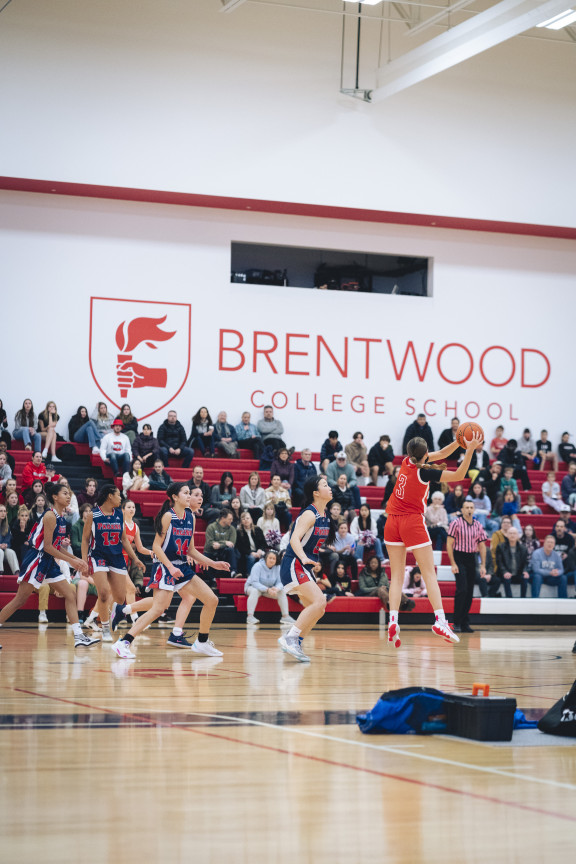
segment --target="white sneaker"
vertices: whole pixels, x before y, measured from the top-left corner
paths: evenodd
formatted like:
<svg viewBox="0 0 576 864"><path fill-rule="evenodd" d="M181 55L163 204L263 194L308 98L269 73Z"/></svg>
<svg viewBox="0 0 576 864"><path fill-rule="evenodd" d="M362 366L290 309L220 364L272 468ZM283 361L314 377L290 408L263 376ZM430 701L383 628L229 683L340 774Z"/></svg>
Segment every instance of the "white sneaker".
<svg viewBox="0 0 576 864"><path fill-rule="evenodd" d="M102 630L102 642L113 642L113 637L110 630L110 626L108 625L103 625Z"/></svg>
<svg viewBox="0 0 576 864"><path fill-rule="evenodd" d="M310 657L306 655L302 649L299 638L297 637L287 637L284 638L285 649L284 650L301 662L310 662Z"/></svg>
<svg viewBox="0 0 576 864"><path fill-rule="evenodd" d="M246 621L247 625L248 624L256 625L260 623L259 619L258 619L253 615L248 615Z"/></svg>
<svg viewBox="0 0 576 864"><path fill-rule="evenodd" d="M223 652L216 649L212 641L202 642L202 643L197 640L193 643L191 650L196 653L203 654L207 656L218 657L223 656Z"/></svg>
<svg viewBox="0 0 576 864"><path fill-rule="evenodd" d="M287 649L286 640L285 636L280 636L277 641L283 652L287 653Z"/></svg>
<svg viewBox="0 0 576 864"><path fill-rule="evenodd" d="M100 448L96 446L95 445L92 449L92 455L98 455L100 452Z"/></svg>
<svg viewBox="0 0 576 864"><path fill-rule="evenodd" d="M98 625L98 616L91 614L84 622L83 627L92 629L97 632L101 632L102 628Z"/></svg>
<svg viewBox="0 0 576 864"><path fill-rule="evenodd" d="M63 461L56 456L57 455L53 455L51 461L54 463L60 463Z"/></svg>
<svg viewBox="0 0 576 864"><path fill-rule="evenodd" d="M45 610L40 610L38 618L38 622L44 624L49 623L49 620Z"/></svg>
<svg viewBox="0 0 576 864"><path fill-rule="evenodd" d="M288 615L289 616L281 617L280 622L281 625L292 625L296 623L294 619L293 619Z"/></svg>
<svg viewBox="0 0 576 864"><path fill-rule="evenodd" d="M89 647L93 645L98 644L100 640L92 638L84 634L80 634L74 638L74 647Z"/></svg>
<svg viewBox="0 0 576 864"><path fill-rule="evenodd" d="M396 648L399 648L401 644L400 635L400 626L396 623L390 623L388 627L388 642Z"/></svg>
<svg viewBox="0 0 576 864"><path fill-rule="evenodd" d="M123 659L136 659L136 655L132 652L130 647L130 643L123 640L119 640L114 644L113 649L117 655Z"/></svg>
<svg viewBox="0 0 576 864"><path fill-rule="evenodd" d="M42 451L42 458L45 459L46 459L48 452L47 448L44 448Z"/></svg>
<svg viewBox="0 0 576 864"><path fill-rule="evenodd" d="M431 629L434 634L439 636L445 640L448 644L455 644L460 642L458 635L453 632L450 624L446 621L441 621L437 620Z"/></svg>

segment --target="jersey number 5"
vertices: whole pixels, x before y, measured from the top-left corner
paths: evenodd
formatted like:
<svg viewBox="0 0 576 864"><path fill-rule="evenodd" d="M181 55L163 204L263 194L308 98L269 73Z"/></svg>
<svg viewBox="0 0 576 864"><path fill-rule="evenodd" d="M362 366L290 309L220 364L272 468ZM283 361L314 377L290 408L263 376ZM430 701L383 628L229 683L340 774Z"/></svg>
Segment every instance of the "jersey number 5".
<svg viewBox="0 0 576 864"><path fill-rule="evenodd" d="M405 475L400 474L397 480L395 490L395 494L400 498L404 498L405 493L405 489L407 478Z"/></svg>

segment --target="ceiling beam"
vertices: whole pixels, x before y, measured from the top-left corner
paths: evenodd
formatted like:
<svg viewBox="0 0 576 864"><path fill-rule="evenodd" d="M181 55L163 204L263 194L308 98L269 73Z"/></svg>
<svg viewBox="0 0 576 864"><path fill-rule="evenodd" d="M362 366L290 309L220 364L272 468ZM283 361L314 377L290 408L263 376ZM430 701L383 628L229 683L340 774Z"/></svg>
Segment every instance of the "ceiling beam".
<svg viewBox="0 0 576 864"><path fill-rule="evenodd" d="M227 13L232 11L247 1L245 0L221 0L222 5L221 12L225 12Z"/></svg>
<svg viewBox="0 0 576 864"><path fill-rule="evenodd" d="M503 0L500 3L393 60L378 70L377 86L371 93L371 101L380 101L466 60L534 27L565 9L567 0Z"/></svg>

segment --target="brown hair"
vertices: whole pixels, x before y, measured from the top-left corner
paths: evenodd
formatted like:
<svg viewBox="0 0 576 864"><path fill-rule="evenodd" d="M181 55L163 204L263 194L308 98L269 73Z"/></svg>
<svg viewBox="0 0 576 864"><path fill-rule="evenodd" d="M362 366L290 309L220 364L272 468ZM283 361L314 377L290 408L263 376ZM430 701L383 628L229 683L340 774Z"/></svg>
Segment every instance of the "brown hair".
<svg viewBox="0 0 576 864"><path fill-rule="evenodd" d="M447 469L446 463L428 463L427 459L428 453L428 446L425 440L420 437L415 437L410 440L407 445L407 454L411 462L419 468L427 467L430 468L435 468L442 471Z"/></svg>

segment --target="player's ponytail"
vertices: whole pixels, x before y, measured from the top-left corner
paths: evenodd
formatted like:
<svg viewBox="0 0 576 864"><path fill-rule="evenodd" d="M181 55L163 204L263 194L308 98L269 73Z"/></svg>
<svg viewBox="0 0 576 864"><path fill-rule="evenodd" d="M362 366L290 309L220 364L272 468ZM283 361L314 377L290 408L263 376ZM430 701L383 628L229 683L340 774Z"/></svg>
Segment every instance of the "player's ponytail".
<svg viewBox="0 0 576 864"><path fill-rule="evenodd" d="M158 512L154 520L154 527L156 534L162 534L163 527L162 524L162 519L166 512L173 508L175 499L183 488L188 486L189 484L185 482L174 482L169 485L166 490L167 499Z"/></svg>
<svg viewBox="0 0 576 864"><path fill-rule="evenodd" d="M318 489L319 484L322 479L326 479L325 475L322 474L311 477L305 482L301 507L301 512L307 507L314 503L314 494ZM329 533L325 541L327 545L332 545L335 539L337 531L337 524L334 519L330 516L329 509L332 502L328 501L326 507L326 514L330 521L330 526Z"/></svg>
<svg viewBox="0 0 576 864"><path fill-rule="evenodd" d="M428 463L427 459L428 455L428 446L426 441L420 437L415 437L408 442L407 447L407 454L412 464L419 468L427 467L428 468L435 468L439 470L446 470L446 463Z"/></svg>
<svg viewBox="0 0 576 864"><path fill-rule="evenodd" d="M105 503L110 496L116 494L117 488L113 483L107 483L102 486L100 490L97 499L98 507Z"/></svg>
<svg viewBox="0 0 576 864"><path fill-rule="evenodd" d="M54 503L54 499L58 494L62 488L61 484L58 484L50 482L46 482L44 486L44 493L48 501L52 504Z"/></svg>

